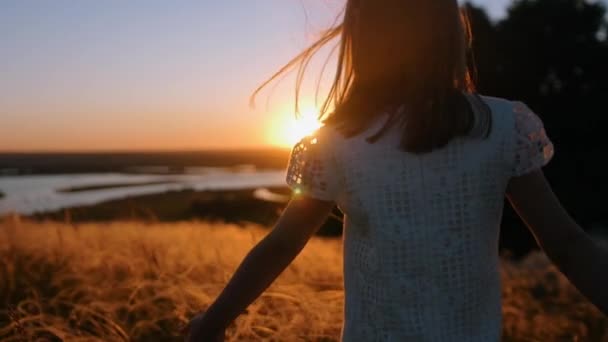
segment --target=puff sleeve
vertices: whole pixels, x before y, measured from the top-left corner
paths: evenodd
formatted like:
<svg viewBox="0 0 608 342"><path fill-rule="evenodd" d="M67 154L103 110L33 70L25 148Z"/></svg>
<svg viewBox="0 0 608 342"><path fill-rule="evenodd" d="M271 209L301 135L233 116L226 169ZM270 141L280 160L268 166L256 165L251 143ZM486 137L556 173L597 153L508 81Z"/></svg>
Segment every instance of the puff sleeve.
<svg viewBox="0 0 608 342"><path fill-rule="evenodd" d="M542 121L527 105L521 102L514 102L513 110L515 122L514 161L512 172L512 176L520 176L531 172L541 168L547 164L552 158L554 154L554 147L552 142L547 135Z"/></svg>
<svg viewBox="0 0 608 342"><path fill-rule="evenodd" d="M336 163L330 143L326 134L319 133L323 128L313 135L304 138L294 146L291 152L288 164L286 178L286 183L293 191L294 195L305 195L316 199L328 201L337 201L338 193L339 188Z"/></svg>

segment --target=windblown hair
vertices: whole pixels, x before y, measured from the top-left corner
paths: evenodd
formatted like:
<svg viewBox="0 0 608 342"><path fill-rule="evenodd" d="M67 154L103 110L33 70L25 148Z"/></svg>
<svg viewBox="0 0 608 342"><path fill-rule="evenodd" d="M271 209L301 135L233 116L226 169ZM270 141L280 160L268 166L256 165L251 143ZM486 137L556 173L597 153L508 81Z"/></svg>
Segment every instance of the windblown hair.
<svg viewBox="0 0 608 342"><path fill-rule="evenodd" d="M333 47L332 53L339 49L335 78L320 111L319 117L324 123L333 125L347 137L363 132L380 113L387 112L391 114L384 127L368 139L371 144L378 139L391 127L396 124L402 128L401 149L414 153L425 153L444 146L453 138L471 135L474 130L484 137L488 136L491 130L491 116L488 108L475 92L473 77L475 68L470 47L472 42L470 26L465 12L458 7L457 0L349 0L333 27L323 33L320 38L288 63L259 87L252 96L252 100L267 85L292 69L297 69L296 84L296 109L297 113L301 88L306 70L315 54L332 41L339 39L338 44ZM485 126L480 130L475 128L481 121Z"/></svg>

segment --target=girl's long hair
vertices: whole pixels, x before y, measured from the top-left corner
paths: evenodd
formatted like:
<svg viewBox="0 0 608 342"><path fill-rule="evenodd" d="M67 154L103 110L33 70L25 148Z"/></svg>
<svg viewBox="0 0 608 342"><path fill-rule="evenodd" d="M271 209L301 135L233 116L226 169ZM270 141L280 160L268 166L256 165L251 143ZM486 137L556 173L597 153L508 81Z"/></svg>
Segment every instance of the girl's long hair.
<svg viewBox="0 0 608 342"><path fill-rule="evenodd" d="M263 88L287 72L296 69L296 93L295 104L297 112L304 75L314 55L330 42L339 39L332 51L339 50L334 80L320 109L319 119L326 124L333 125L347 137L363 132L380 113L387 112L391 114L384 127L367 140L372 143L379 139L392 125L400 125L402 132L401 149L414 153L425 153L444 146L453 138L470 135L477 123L486 123L479 133L486 138L491 131L491 116L488 108L475 93L473 78L475 68L471 52L471 30L466 14L459 7L456 0L348 0L336 23L315 42L289 62L260 86L252 96L252 103Z"/></svg>

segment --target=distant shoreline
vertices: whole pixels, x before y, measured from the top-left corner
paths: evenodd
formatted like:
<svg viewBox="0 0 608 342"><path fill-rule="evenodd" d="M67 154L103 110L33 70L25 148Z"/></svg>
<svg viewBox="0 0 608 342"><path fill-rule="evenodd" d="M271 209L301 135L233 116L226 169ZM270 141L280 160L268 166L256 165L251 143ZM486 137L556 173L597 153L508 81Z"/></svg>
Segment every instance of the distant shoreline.
<svg viewBox="0 0 608 342"><path fill-rule="evenodd" d="M188 189L153 194L132 196L124 198L106 201L96 204L79 206L51 211L34 213L23 217L37 221L56 221L74 224L83 223L119 221L170 222L199 220L240 224L246 224L253 223L268 227L275 223L287 203L275 200L280 197L288 200L291 192L287 186L262 188L258 187L234 190L207 190L199 191ZM339 236L342 231L342 222L334 218L330 218L320 230L320 235L331 236ZM258 196L262 189L264 196ZM274 197L269 200L268 195ZM335 209L338 215L339 211Z"/></svg>
<svg viewBox="0 0 608 342"><path fill-rule="evenodd" d="M124 188L142 186L151 185L155 185L174 184L180 182L167 180L168 181L157 181L143 182L121 183L109 184L97 185L93 185L77 186L59 189L56 191L62 193L70 193L91 191L100 190L120 188Z"/></svg>
<svg viewBox="0 0 608 342"><path fill-rule="evenodd" d="M164 168L166 174L179 174L189 167L237 167L241 165L250 165L260 169L281 169L286 167L290 150L277 148L269 148L267 149L193 151L171 152L106 152L84 153L77 152L67 153L0 153L0 177L6 176L43 174L105 173L110 172L137 173L132 171L141 168Z"/></svg>
<svg viewBox="0 0 608 342"><path fill-rule="evenodd" d="M225 221L235 221L248 215L246 214L260 212L260 205L271 204L281 208L281 203L272 203L256 198L253 193L259 188L245 188L233 190L205 190L199 191L191 189L175 190L151 194L135 195L104 201L96 204L82 205L42 212L38 212L24 216L37 220L55 220L64 221L67 215L71 222L92 222L121 220L126 219L164 221L185 221L200 218L207 216L218 218L226 213ZM280 194L290 194L288 187L273 187L268 190ZM200 206L200 210L192 210L195 206ZM233 209L224 212L223 207Z"/></svg>

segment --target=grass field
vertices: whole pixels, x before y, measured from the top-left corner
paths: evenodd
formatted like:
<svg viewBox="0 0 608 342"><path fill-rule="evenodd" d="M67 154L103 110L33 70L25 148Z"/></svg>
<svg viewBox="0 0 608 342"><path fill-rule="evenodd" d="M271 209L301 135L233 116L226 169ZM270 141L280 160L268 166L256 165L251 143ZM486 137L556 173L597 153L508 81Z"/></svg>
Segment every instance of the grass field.
<svg viewBox="0 0 608 342"><path fill-rule="evenodd" d="M265 234L265 230L254 226L243 228L231 225L194 222L148 224L135 222L96 223L71 226L59 223L32 223L13 218L0 224L0 340L5 341L179 341L178 328L197 311L206 307L220 291L249 249ZM314 238L295 262L284 272L276 283L241 316L228 332L230 341L268 340L279 341L335 341L339 337L343 306L341 240ZM554 270L542 254L536 253L517 264L503 261L504 341L608 341L608 321Z"/></svg>

